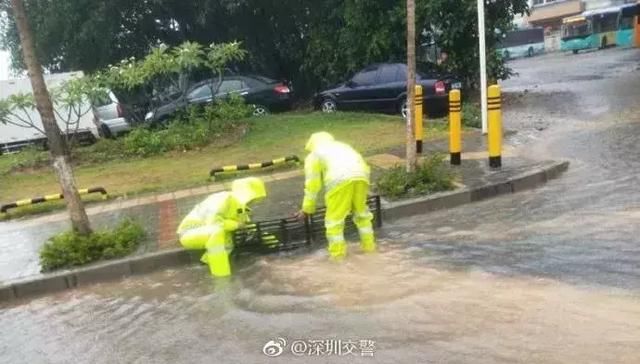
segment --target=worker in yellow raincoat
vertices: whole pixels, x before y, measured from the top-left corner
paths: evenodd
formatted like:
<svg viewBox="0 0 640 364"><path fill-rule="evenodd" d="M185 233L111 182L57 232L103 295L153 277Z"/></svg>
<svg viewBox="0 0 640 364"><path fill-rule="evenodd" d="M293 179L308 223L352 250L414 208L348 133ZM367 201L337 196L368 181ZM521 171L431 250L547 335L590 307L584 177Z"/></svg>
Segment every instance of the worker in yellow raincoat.
<svg viewBox="0 0 640 364"><path fill-rule="evenodd" d="M370 169L360 154L347 144L336 141L332 135L326 132L320 132L312 134L305 148L310 154L306 157L304 165L305 173L305 193L301 211L297 213L297 218L302 218L315 212L317 195L324 185L326 210L325 223L326 235L328 242L328 250L331 257L338 260L345 257L347 253L347 247L344 235L345 220L348 214L352 213L354 222L358 229L361 241L360 247L365 252L373 252L377 249L372 225L373 215L369 210L366 202L370 183Z"/></svg>
<svg viewBox="0 0 640 364"><path fill-rule="evenodd" d="M260 178L251 177L237 180L232 183L230 192L226 191L214 193L196 206L184 219L179 226L177 231L182 246L187 249L206 249L206 253L202 256L201 261L209 265L210 271L213 276L220 277L229 276L231 272L229 256L233 248L232 233L250 222L250 210L249 205L265 198L266 192L264 183Z"/></svg>

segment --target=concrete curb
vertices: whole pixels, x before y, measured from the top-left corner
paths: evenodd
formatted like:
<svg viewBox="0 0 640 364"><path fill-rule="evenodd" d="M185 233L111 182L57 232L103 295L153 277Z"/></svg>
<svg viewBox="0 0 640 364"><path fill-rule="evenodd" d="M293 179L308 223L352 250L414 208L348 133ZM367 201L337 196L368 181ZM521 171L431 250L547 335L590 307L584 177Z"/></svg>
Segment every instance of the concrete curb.
<svg viewBox="0 0 640 364"><path fill-rule="evenodd" d="M119 279L133 275L144 274L171 267L182 266L198 262L201 254L197 252L192 252L179 248L176 249L158 252L99 263L76 269L61 271L34 278L19 279L0 286L0 302L16 299L30 298L49 293L53 293L82 286Z"/></svg>
<svg viewBox="0 0 640 364"><path fill-rule="evenodd" d="M559 177L562 173L568 170L569 164L568 160L561 162L555 162L543 168L531 171L512 177L507 180L489 184L473 188L464 188L454 191L439 193L430 196L406 200L395 202L383 201L383 216L385 221L391 221L410 216L439 210L457 207L461 205L479 201L501 195L519 192L537 187L545 183L549 180Z"/></svg>
<svg viewBox="0 0 640 364"><path fill-rule="evenodd" d="M53 273L38 277L21 279L0 285L0 302L26 299L75 288L100 282L115 280L130 276L150 273L158 270L192 264L199 262L201 252L194 252L181 249L169 250L100 263L81 268ZM426 197L394 202L382 201L384 221L391 221L410 216L443 209L451 208L505 194L514 193L540 186L550 180L558 177L569 168L569 162L555 162L543 168L521 174L507 180L474 188L465 188L455 191L440 193Z"/></svg>

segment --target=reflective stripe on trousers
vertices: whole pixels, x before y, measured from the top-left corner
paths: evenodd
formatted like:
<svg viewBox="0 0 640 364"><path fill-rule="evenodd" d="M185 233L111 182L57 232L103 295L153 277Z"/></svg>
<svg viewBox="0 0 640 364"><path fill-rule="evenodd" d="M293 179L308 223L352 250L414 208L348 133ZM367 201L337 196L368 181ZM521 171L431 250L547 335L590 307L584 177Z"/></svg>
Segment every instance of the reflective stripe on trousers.
<svg viewBox="0 0 640 364"><path fill-rule="evenodd" d="M334 228L344 226L345 223L344 220L337 220L339 221L329 220L325 219L325 229L329 230Z"/></svg>

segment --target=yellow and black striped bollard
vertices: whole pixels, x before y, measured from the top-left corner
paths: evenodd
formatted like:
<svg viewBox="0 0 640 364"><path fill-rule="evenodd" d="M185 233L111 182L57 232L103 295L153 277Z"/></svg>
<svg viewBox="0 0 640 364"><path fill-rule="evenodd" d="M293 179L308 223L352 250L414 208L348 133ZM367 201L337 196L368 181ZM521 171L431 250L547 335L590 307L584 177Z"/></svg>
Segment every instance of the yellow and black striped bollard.
<svg viewBox="0 0 640 364"><path fill-rule="evenodd" d="M0 213L7 213L8 210L24 206L43 203L51 201L61 200L64 199L64 195L60 193L56 194L47 195L42 197L37 197L29 199L25 199L21 200L11 203L0 206ZM79 189L78 192L81 195L89 194L98 193L102 194L104 200L108 199L108 195L106 190L102 187L94 187L96 188L83 189Z"/></svg>
<svg viewBox="0 0 640 364"><path fill-rule="evenodd" d="M461 163L462 140L461 135L462 130L461 119L461 112L462 108L461 101L461 91L456 89L457 90L451 90L449 94L449 115L450 123L449 127L450 131L449 145L450 153L450 163L453 165L460 165Z"/></svg>
<svg viewBox="0 0 640 364"><path fill-rule="evenodd" d="M496 85L491 85L488 90L488 137L489 159L489 166L492 168L500 168L502 164L501 156L502 148L502 128L501 105L501 95L500 86Z"/></svg>
<svg viewBox="0 0 640 364"><path fill-rule="evenodd" d="M421 155L423 149L423 140L424 136L423 117L423 89L421 85L415 85L415 117L415 124L416 152Z"/></svg>
<svg viewBox="0 0 640 364"><path fill-rule="evenodd" d="M280 158L265 162L259 163L255 163L243 165L234 165L219 167L215 168L210 171L210 176L213 180L216 174L228 172L244 171L264 168L271 167L277 165L286 163L291 162L299 163L300 161L299 157L293 155L286 157Z"/></svg>

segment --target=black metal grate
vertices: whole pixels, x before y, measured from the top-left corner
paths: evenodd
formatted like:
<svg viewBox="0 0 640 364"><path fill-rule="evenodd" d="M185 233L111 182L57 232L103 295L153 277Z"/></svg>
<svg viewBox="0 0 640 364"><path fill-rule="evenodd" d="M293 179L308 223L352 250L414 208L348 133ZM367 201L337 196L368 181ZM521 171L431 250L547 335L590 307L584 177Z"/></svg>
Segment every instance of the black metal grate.
<svg viewBox="0 0 640 364"><path fill-rule="evenodd" d="M303 223L294 218L287 218L258 222L246 228L240 229L234 233L234 254L252 253L265 254L292 250L304 247L308 247L316 243L322 243L326 242L324 223L325 207L318 210ZM374 227L382 227L382 219L381 202L379 196L372 196L367 199L368 206L374 215ZM356 233L357 229L351 218L348 216L345 227L345 234L350 235Z"/></svg>

